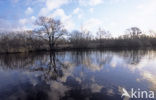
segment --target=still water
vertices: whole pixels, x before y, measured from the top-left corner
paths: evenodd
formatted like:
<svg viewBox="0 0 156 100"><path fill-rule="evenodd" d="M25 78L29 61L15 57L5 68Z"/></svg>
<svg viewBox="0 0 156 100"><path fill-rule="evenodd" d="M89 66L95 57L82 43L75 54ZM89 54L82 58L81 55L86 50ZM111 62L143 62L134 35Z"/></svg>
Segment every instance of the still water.
<svg viewBox="0 0 156 100"><path fill-rule="evenodd" d="M125 50L123 51L76 51L58 52L54 54L50 55L49 53L10 54L1 54L0 57L0 100L123 100L128 98L121 98L122 88L124 88L129 92L131 88L149 91L156 91L156 51L152 50L131 50L127 51ZM150 100L149 98L145 100Z"/></svg>

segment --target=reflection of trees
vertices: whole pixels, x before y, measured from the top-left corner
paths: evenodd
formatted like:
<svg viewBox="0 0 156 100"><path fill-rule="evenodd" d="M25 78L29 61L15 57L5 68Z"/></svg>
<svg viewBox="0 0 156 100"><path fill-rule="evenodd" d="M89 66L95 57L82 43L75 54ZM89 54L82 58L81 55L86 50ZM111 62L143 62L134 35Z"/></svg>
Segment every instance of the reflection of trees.
<svg viewBox="0 0 156 100"><path fill-rule="evenodd" d="M146 55L147 52L144 50L133 50L129 51L116 52L102 51L90 51L84 52L79 51L75 52L70 52L64 53L66 52L54 53L42 53L34 54L36 53L28 54L20 54L2 55L0 57L0 68L5 69L13 69L26 70L32 72L41 72L42 74L42 78L46 80L46 81L55 80L59 77L64 77L65 79L67 78L67 74L72 73L69 71L75 67L73 66L82 66L82 70L83 68L87 68L93 71L100 71L105 65L110 63L111 62L114 55L120 55L120 57L124 57L124 61L129 64L138 64L142 58Z"/></svg>
<svg viewBox="0 0 156 100"><path fill-rule="evenodd" d="M71 59L74 64L76 64L76 66L83 66L95 71L98 70L99 70L103 67L108 63L110 62L113 56L111 53L107 52L96 52L92 51L82 52L77 51L79 52L74 52L70 55L72 56L71 58L73 59Z"/></svg>
<svg viewBox="0 0 156 100"><path fill-rule="evenodd" d="M57 100L64 98L62 99L73 97L75 100L75 95L79 95L80 99L84 99L85 97L90 99L92 97L89 97L89 96L97 94L102 96L103 98L103 94L101 92L105 91L103 86L107 86L107 84L100 83L98 78L99 77L94 74L98 74L98 71L104 70L101 68L106 68L111 70L110 63L112 63L112 61L116 61L116 58L119 59L121 58L127 64L136 64L140 62L142 58L146 55L147 51L140 51L135 50L131 51L121 51L117 52L103 51L71 52L48 53L43 54L19 55L21 56L17 55L12 56L8 55L0 56L0 68L2 68L2 70L11 69L19 70L21 71L33 73L39 73L38 77L33 78L35 77L30 76L37 84L31 87L27 87L32 91L33 87L35 92L38 91L37 89L41 88L40 92L44 92L47 97L47 94L51 100L51 98ZM108 90L108 93L111 94L113 90ZM121 63L123 63L122 61L121 59ZM46 86L48 87L43 87Z"/></svg>
<svg viewBox="0 0 156 100"><path fill-rule="evenodd" d="M45 69L44 67L44 72L42 69L43 75L42 73L43 77L42 78L47 81L47 82L51 80L55 80L59 77L62 77L63 75L62 70L58 68L61 64L61 67L65 67L65 65L60 62L56 57L55 53L50 53L50 57L49 60L50 60L47 66L49 68ZM39 67L38 69L40 69Z"/></svg>
<svg viewBox="0 0 156 100"><path fill-rule="evenodd" d="M78 52L63 53L63 52L55 54L55 53L48 54L46 53L42 53L34 54L36 53L28 54L20 54L2 55L0 57L0 68L5 69L20 69L38 72L40 72L44 73L43 77L47 80L53 79L57 79L57 77L63 77L63 72L65 69L69 69L69 65L70 66L74 64L74 66L83 66L95 71L99 70L107 64L109 64L111 61L113 57L113 55L119 54L121 56L119 57L124 57L124 60L129 64L135 64L139 63L141 59L145 56L147 52L144 50L133 50L129 51L125 51L119 52L112 53L114 52L108 52L103 51L97 52L89 51L85 52L77 51ZM68 61L68 65L64 63ZM70 65L69 64L70 62Z"/></svg>
<svg viewBox="0 0 156 100"><path fill-rule="evenodd" d="M32 72L41 72L42 74L42 78L47 81L50 80L56 80L58 76L59 77L62 77L63 75L62 69L64 68L68 68L67 65L66 65L62 62L56 57L55 53L50 53L48 56L47 53L40 53L34 54L36 53L32 53L30 54L15 54L1 55L0 58L0 68L4 70L20 70Z"/></svg>
<svg viewBox="0 0 156 100"><path fill-rule="evenodd" d="M6 71L6 69L10 70L15 69L28 69L33 66L35 65L36 61L41 61L41 59L43 60L45 58L46 54L44 53L36 53L38 54L34 53L29 54L27 53L21 53L17 54L4 54L0 55L0 68L5 69Z"/></svg>
<svg viewBox="0 0 156 100"><path fill-rule="evenodd" d="M6 100L13 97L17 99L17 98L21 98L21 100L27 100L28 98L32 100L37 100L39 96L40 97L39 100L48 100L52 98L55 100L59 100L60 97L64 96L66 91L68 91L68 87L64 85L63 84L62 82L58 81L58 78L60 78L64 76L63 72L68 68L68 64L64 64L61 60L60 62L58 55L54 54L56 53L51 53L47 55L47 53L45 54L38 55L37 54L35 58L33 53L32 55L34 56L28 55L30 56L23 54L25 55L13 56L15 55L0 57L0 68L5 71L8 70L18 70L16 71L20 73L22 72L26 73L27 76L25 77L29 77L31 81L29 83L19 84L17 83L18 85L11 88L17 88L17 90L16 91L12 91L10 92L14 92L7 97L3 97L6 98L7 98ZM38 76L34 77L33 76L29 76L32 72L35 76L37 72L38 74L39 72ZM6 59L10 59L7 62L6 61L5 63ZM35 85L33 84L35 81ZM16 95L19 94L20 94L22 95ZM23 94L20 93L22 92ZM4 100L6 99L2 99ZM5 57L7 58L4 58Z"/></svg>
<svg viewBox="0 0 156 100"><path fill-rule="evenodd" d="M57 58L55 53L50 52L49 57L49 59L47 56L47 60L43 63L42 62L42 66L37 66L31 69L31 71L35 72L36 71L40 72L43 74L41 76L43 80L47 81L45 82L50 82L52 80L57 80L58 77L63 77L63 69L67 69L69 67L67 65L62 62Z"/></svg>
<svg viewBox="0 0 156 100"><path fill-rule="evenodd" d="M132 50L128 51L124 51L120 52L120 55L124 57L124 59L126 62L126 63L134 65L138 64L141 60L147 53L147 51L145 50Z"/></svg>

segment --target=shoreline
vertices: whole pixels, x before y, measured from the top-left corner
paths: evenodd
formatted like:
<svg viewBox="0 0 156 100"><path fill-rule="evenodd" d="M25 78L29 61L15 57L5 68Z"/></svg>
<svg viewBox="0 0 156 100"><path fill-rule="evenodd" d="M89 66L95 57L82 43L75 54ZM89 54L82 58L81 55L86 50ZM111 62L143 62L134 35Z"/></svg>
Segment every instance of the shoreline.
<svg viewBox="0 0 156 100"><path fill-rule="evenodd" d="M22 52L0 52L0 55L5 54L18 54L22 53L20 54L25 53L33 53L48 52L59 52L74 51L95 51L93 50L98 51L96 50L101 51L107 51L108 50L115 51L130 50L156 50L156 47L138 47L134 48L128 47L124 48L126 47L117 47L119 48L113 47L107 47L99 48L101 47L93 48L89 47L91 48L70 48L66 47L68 48L56 48L50 51L51 50L42 49L44 50L37 50Z"/></svg>

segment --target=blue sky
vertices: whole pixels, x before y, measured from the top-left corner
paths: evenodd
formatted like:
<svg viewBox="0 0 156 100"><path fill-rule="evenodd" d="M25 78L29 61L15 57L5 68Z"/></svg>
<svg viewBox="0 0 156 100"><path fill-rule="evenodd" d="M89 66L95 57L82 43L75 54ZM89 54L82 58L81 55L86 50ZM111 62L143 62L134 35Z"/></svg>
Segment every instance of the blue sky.
<svg viewBox="0 0 156 100"><path fill-rule="evenodd" d="M3 31L12 30L24 30L31 29L35 28L34 22L37 17L42 16L46 16L55 18L59 18L62 22L67 30L71 31L76 29L79 30L83 29L84 30L88 30L92 32L94 34L98 29L100 27L111 32L114 36L120 35L124 33L125 29L135 26L146 32L150 30L156 30L156 0L0 0L0 30L5 30Z"/></svg>

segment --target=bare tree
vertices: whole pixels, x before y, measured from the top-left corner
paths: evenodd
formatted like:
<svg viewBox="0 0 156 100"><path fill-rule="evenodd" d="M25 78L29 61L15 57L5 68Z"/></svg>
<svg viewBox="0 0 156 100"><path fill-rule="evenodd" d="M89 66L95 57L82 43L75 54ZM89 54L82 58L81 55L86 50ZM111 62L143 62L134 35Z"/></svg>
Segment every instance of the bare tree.
<svg viewBox="0 0 156 100"><path fill-rule="evenodd" d="M101 40L106 33L105 30L100 29L102 28L99 28L97 33L96 34L99 40L100 39Z"/></svg>
<svg viewBox="0 0 156 100"><path fill-rule="evenodd" d="M97 33L96 34L99 40L100 38L100 40L106 38L110 38L111 36L110 32L105 30L101 28L99 28Z"/></svg>
<svg viewBox="0 0 156 100"><path fill-rule="evenodd" d="M97 38L98 42L99 40L100 45L102 45L104 41L105 40L111 37L111 36L110 32L105 30L101 28L99 28L96 34Z"/></svg>
<svg viewBox="0 0 156 100"><path fill-rule="evenodd" d="M75 31L71 32L70 36L69 40L70 38L70 43L74 46L72 47L81 48L87 48L89 44L89 43L91 40L91 33L90 35L89 31L84 32L86 31L81 32L77 30L73 30Z"/></svg>
<svg viewBox="0 0 156 100"><path fill-rule="evenodd" d="M132 38L137 37L143 32L137 27L131 27L131 28L126 30L127 32Z"/></svg>
<svg viewBox="0 0 156 100"><path fill-rule="evenodd" d="M37 33L36 35L48 42L50 50L53 50L55 45L56 45L57 40L67 33L62 24L60 21L61 20L56 20L52 18L45 17L41 16L43 17L40 17L36 20L35 25L39 26L37 27L39 28L35 29L35 33Z"/></svg>

